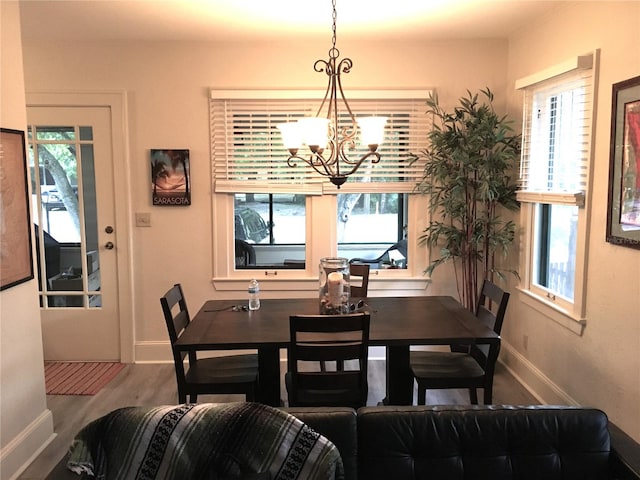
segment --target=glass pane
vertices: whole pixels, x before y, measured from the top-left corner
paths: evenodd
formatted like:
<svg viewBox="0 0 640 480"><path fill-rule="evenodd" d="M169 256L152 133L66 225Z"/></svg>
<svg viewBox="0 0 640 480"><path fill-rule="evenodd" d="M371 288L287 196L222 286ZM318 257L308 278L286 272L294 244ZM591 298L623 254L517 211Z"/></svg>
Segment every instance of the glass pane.
<svg viewBox="0 0 640 480"><path fill-rule="evenodd" d="M535 248L534 283L572 302L574 297L575 263L578 216L578 207L561 205L538 204L536 210L536 233L535 237L536 243Z"/></svg>
<svg viewBox="0 0 640 480"><path fill-rule="evenodd" d="M98 292L101 290L99 247L98 242L98 229L96 187L96 180L94 158L94 149L92 144L82 144L81 149L82 175L82 185L84 213L84 222L86 262L87 288L89 292ZM97 293L88 296L88 302L90 307L97 307L101 306L101 295ZM85 130L89 130L88 136L92 137L92 127L85 127Z"/></svg>
<svg viewBox="0 0 640 480"><path fill-rule="evenodd" d="M33 196L34 212L38 212L34 221L35 225L39 283L41 294L41 306L54 307L73 307L96 306L101 305L98 248L97 213L93 145L76 142L77 136L74 127L35 127L35 142L29 146L30 163L34 185ZM84 127L84 136L92 137L91 127ZM47 295L47 292L65 292L61 294ZM77 165L80 154L81 166ZM80 172L82 181L77 181Z"/></svg>
<svg viewBox="0 0 640 480"><path fill-rule="evenodd" d="M40 178L40 194L42 213L41 217L43 229L59 242L80 242L79 206L77 195L77 160L75 156L75 150L68 145L59 145L39 144L38 151L40 170L44 169L44 178ZM54 183L48 183L50 179Z"/></svg>
<svg viewBox="0 0 640 480"><path fill-rule="evenodd" d="M47 140L54 141L74 141L76 138L75 128L70 126L38 126L36 130L36 139L39 141L43 141Z"/></svg>
<svg viewBox="0 0 640 480"><path fill-rule="evenodd" d="M79 137L81 141L92 141L93 139L93 128L90 126L83 126L79 127Z"/></svg>
<svg viewBox="0 0 640 480"><path fill-rule="evenodd" d="M236 268L263 268L267 266L278 268L305 268L306 196L291 194L247 194L235 194L234 209L234 226L236 245Z"/></svg>
<svg viewBox="0 0 640 480"><path fill-rule="evenodd" d="M338 235L338 254L349 259L357 259L370 264L371 268L407 268L407 247L405 235L407 205L405 195L397 193L351 193L338 195L337 229Z"/></svg>

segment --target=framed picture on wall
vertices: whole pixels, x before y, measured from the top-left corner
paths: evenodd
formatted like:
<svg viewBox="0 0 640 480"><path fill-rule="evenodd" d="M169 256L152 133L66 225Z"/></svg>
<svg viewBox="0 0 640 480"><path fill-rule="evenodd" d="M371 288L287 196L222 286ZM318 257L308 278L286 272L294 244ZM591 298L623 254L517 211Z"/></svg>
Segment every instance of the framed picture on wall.
<svg viewBox="0 0 640 480"><path fill-rule="evenodd" d="M189 149L176 150L164 149L150 149L151 165L152 195L152 202L154 206L186 206L191 205Z"/></svg>
<svg viewBox="0 0 640 480"><path fill-rule="evenodd" d="M612 85L612 108L609 181L607 227L606 241L614 244L633 248L640 249L640 76L617 83Z"/></svg>
<svg viewBox="0 0 640 480"><path fill-rule="evenodd" d="M0 133L0 278L0 291L30 280L34 278L32 258L31 227L25 142L25 135L23 131L1 128Z"/></svg>

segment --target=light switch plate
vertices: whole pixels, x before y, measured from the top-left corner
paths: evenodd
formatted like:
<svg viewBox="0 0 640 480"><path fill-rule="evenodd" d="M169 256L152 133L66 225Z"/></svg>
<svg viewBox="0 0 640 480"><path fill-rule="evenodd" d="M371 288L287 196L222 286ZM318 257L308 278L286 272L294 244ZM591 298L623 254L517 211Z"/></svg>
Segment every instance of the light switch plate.
<svg viewBox="0 0 640 480"><path fill-rule="evenodd" d="M139 227L150 227L151 225L151 214L147 212L138 212L135 214L136 226Z"/></svg>

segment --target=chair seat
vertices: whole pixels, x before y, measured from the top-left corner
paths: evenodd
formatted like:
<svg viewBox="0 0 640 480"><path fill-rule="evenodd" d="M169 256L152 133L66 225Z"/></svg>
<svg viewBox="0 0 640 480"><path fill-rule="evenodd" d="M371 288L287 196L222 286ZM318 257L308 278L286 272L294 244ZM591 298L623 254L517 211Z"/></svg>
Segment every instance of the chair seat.
<svg viewBox="0 0 640 480"><path fill-rule="evenodd" d="M443 379L462 378L466 379L483 377L485 373L478 363L469 355L465 353L451 352L442 352L412 351L410 354L410 363L412 371L418 381L425 378L434 379Z"/></svg>
<svg viewBox="0 0 640 480"><path fill-rule="evenodd" d="M257 381L258 358L257 354L246 354L244 355L236 355L230 356L198 359L196 363L190 367L185 375L187 383L198 384L249 384Z"/></svg>
<svg viewBox="0 0 640 480"><path fill-rule="evenodd" d="M297 400L295 404L296 407L303 407L310 406L315 407L319 406L328 407L350 407L356 409L364 406L361 396L359 392L347 389L326 390L308 389L309 390L300 389L297 393ZM290 371L285 374L285 384L288 392L292 389L292 375Z"/></svg>

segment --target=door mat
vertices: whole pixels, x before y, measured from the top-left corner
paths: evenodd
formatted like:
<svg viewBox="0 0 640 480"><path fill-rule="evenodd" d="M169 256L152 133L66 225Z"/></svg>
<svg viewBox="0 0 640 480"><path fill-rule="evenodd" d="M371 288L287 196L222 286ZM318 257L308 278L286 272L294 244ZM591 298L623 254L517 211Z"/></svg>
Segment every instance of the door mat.
<svg viewBox="0 0 640 480"><path fill-rule="evenodd" d="M124 368L125 364L109 362L45 362L45 378L46 394L51 395L95 395L106 385Z"/></svg>

